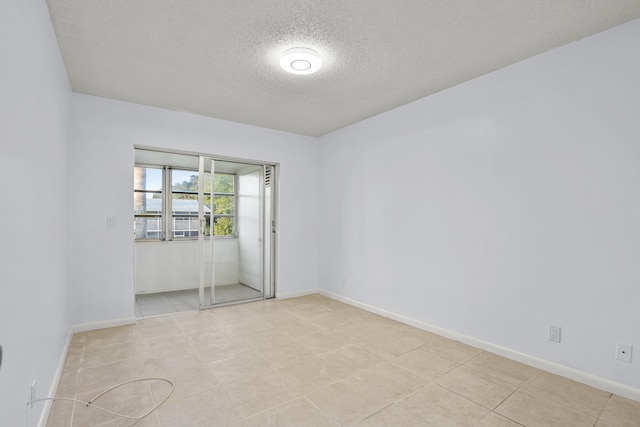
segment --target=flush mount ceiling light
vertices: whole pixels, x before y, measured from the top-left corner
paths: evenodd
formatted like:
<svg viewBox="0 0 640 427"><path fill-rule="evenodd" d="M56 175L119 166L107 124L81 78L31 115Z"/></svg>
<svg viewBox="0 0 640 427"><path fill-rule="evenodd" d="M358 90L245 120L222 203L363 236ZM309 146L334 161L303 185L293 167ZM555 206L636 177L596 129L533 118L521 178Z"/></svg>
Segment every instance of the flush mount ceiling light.
<svg viewBox="0 0 640 427"><path fill-rule="evenodd" d="M283 69L289 73L301 75L314 73L320 69L322 63L318 53L311 49L298 47L286 50L280 60L280 64Z"/></svg>

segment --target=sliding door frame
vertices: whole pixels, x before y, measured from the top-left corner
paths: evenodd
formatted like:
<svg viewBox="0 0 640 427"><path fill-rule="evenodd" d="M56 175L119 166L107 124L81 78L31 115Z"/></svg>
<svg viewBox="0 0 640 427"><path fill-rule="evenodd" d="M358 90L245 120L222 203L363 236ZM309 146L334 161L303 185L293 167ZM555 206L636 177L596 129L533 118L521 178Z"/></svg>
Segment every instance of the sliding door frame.
<svg viewBox="0 0 640 427"><path fill-rule="evenodd" d="M204 209L204 197L208 194L204 194L204 174L199 172L199 191L198 195L199 205L198 217L199 221L198 246L199 291L200 309L205 309L273 298L276 296L276 290L278 281L279 243L278 223L279 219L279 184L278 180L279 164L275 162L214 155L207 153L194 152L139 145L134 145L134 149L154 151L161 153L198 157L199 169L207 170L206 160L211 160L211 203L214 204L214 162L217 161L262 166L263 178L260 188L260 217L262 245L261 254L261 267L262 297L222 303L215 303L215 238L213 238L213 206L211 206L209 240L205 239L206 227L206 217ZM206 268L205 251L207 241L209 243L211 270L210 298L206 298L205 287ZM270 169L271 200L268 207L265 202L265 194L266 190L264 181L267 168ZM265 214L268 209L270 213L270 225L265 222ZM268 241L264 241L268 235Z"/></svg>

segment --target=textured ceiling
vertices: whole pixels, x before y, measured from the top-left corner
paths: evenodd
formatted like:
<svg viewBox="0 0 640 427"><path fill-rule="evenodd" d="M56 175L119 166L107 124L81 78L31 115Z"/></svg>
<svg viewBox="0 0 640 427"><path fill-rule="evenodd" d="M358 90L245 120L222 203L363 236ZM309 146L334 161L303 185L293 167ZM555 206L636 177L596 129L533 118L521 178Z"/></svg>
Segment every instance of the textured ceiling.
<svg viewBox="0 0 640 427"><path fill-rule="evenodd" d="M640 17L640 0L264 0L260 1L214 0L47 0L50 14L73 91L202 115L313 136L318 136L490 72L545 51ZM279 56L286 49L299 46L314 48L323 57L323 66L317 74L303 76L289 75L279 68Z"/></svg>

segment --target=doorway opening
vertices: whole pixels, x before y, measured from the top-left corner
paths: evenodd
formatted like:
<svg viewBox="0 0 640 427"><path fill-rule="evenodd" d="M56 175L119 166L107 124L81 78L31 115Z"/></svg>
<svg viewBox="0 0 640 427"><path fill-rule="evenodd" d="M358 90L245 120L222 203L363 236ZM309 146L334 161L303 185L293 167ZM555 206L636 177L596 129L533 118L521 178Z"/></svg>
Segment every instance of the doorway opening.
<svg viewBox="0 0 640 427"><path fill-rule="evenodd" d="M140 318L270 298L275 296L276 213L277 165L264 162L167 151L135 147L134 192L134 221L136 317Z"/></svg>

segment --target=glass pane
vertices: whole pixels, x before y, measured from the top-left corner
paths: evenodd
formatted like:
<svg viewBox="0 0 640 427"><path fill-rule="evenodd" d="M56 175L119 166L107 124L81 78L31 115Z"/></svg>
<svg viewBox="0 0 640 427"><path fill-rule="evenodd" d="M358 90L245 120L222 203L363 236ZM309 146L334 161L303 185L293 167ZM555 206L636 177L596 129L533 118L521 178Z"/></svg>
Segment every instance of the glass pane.
<svg viewBox="0 0 640 427"><path fill-rule="evenodd" d="M162 205L162 201L161 194L157 193L134 192L134 214L160 214Z"/></svg>
<svg viewBox="0 0 640 427"><path fill-rule="evenodd" d="M214 214L230 215L234 214L234 196L214 196L214 200L215 204L214 209Z"/></svg>
<svg viewBox="0 0 640 427"><path fill-rule="evenodd" d="M146 167L140 167L136 166L134 169L134 190L162 191L162 169L158 168Z"/></svg>
<svg viewBox="0 0 640 427"><path fill-rule="evenodd" d="M214 219L214 236L234 236L234 223L233 218L229 217L219 217Z"/></svg>
<svg viewBox="0 0 640 427"><path fill-rule="evenodd" d="M220 174L216 173L214 177L214 191L217 193L234 193L234 175L230 174Z"/></svg>
<svg viewBox="0 0 640 427"><path fill-rule="evenodd" d="M214 182L215 192L220 193L234 193L235 175L231 174L221 173L215 173L214 178ZM205 172L205 178L204 192L206 193L210 192L210 172Z"/></svg>
<svg viewBox="0 0 640 427"><path fill-rule="evenodd" d="M162 220L159 216L158 218L134 218L134 233L136 239L160 239L162 236Z"/></svg>
<svg viewBox="0 0 640 427"><path fill-rule="evenodd" d="M204 175L204 193L210 193L211 187L211 173L209 172L205 172Z"/></svg>
<svg viewBox="0 0 640 427"><path fill-rule="evenodd" d="M172 218L172 228L173 238L179 239L180 238L197 238L199 229L198 224L199 222L197 218L187 217L181 217L177 216Z"/></svg>
<svg viewBox="0 0 640 427"><path fill-rule="evenodd" d="M182 194L172 194L172 215L198 215L198 195ZM210 209L205 203L204 210L205 213L210 213Z"/></svg>
<svg viewBox="0 0 640 427"><path fill-rule="evenodd" d="M177 191L188 191L197 193L198 189L198 171L192 171L180 170L172 169L171 174L172 190Z"/></svg>

